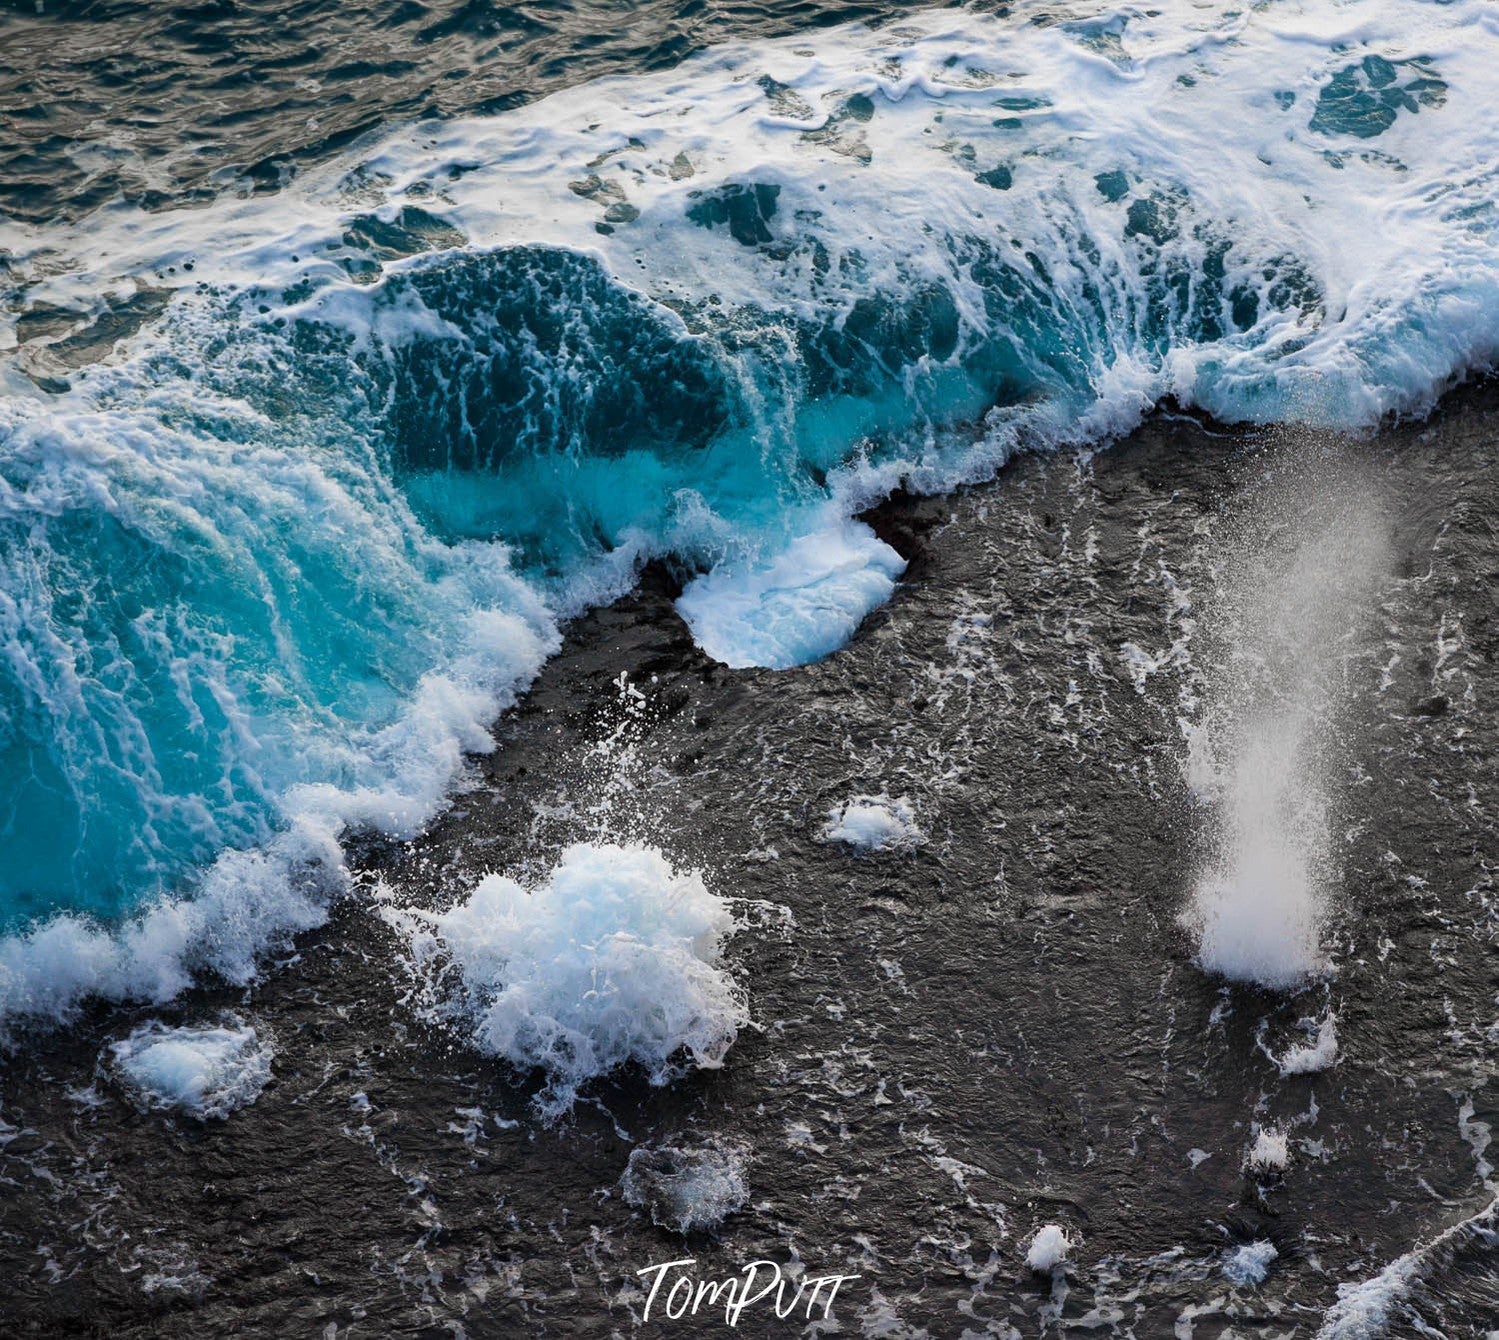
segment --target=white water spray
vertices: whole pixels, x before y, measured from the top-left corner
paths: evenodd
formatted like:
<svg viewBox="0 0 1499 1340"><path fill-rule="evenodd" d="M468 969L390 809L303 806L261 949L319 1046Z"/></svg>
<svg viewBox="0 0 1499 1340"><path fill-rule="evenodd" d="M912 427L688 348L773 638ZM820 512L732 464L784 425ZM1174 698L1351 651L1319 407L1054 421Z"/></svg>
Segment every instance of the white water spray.
<svg viewBox="0 0 1499 1340"><path fill-rule="evenodd" d="M1200 962L1211 972L1276 988L1292 987L1327 967L1321 937L1338 871L1329 818L1349 692L1349 667L1359 648L1359 633L1387 561L1387 531L1366 471L1310 442L1295 443L1265 479L1251 486L1252 504L1230 520L1216 572L1218 652L1201 729L1193 733L1187 780L1213 810L1207 856L1186 919L1199 938Z"/></svg>

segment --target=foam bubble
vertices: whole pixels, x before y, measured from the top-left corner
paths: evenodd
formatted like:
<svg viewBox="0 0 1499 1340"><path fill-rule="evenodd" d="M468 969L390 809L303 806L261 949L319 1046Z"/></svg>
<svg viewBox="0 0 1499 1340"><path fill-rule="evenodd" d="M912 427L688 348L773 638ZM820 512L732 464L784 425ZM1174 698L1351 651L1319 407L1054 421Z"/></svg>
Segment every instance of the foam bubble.
<svg viewBox="0 0 1499 1340"><path fill-rule="evenodd" d="M1335 1063L1338 1055L1338 1044L1335 1015L1330 1010L1321 1021L1313 1026L1314 1036L1310 1042L1293 1046L1277 1061L1282 1076L1319 1073L1328 1069Z"/></svg>
<svg viewBox="0 0 1499 1340"><path fill-rule="evenodd" d="M748 1193L744 1176L745 1152L738 1147L711 1143L692 1146L663 1145L643 1146L632 1151L621 1185L626 1202L648 1211L654 1224L683 1234L711 1231L747 1203Z"/></svg>
<svg viewBox="0 0 1499 1340"><path fill-rule="evenodd" d="M699 873L677 871L660 852L647 847L584 843L569 847L548 877L530 891L502 874L485 877L467 899L445 913L407 925L432 938L415 942L419 957L430 963L439 954L457 975L447 1013L458 1019L476 1047L523 1070L541 1069L548 1083L535 1102L539 1111L554 1119L572 1106L582 1085L629 1063L639 1064L654 1084L666 1084L690 1067L718 1068L749 1017L744 992L723 962L723 944L738 926L729 904L708 890Z"/></svg>
<svg viewBox="0 0 1499 1340"><path fill-rule="evenodd" d="M1026 1264L1034 1272L1040 1274L1049 1273L1065 1263L1078 1245L1078 1241L1061 1225L1047 1224L1036 1231L1027 1249Z"/></svg>
<svg viewBox="0 0 1499 1340"><path fill-rule="evenodd" d="M912 803L905 797L891 797L887 795L856 795L828 812L821 834L823 841L844 843L860 851L871 852L908 850L924 841Z"/></svg>
<svg viewBox="0 0 1499 1340"><path fill-rule="evenodd" d="M110 1044L108 1050L114 1066L138 1098L150 1107L180 1111L202 1120L227 1118L232 1111L255 1102L270 1080L273 1047L255 1028L230 1015L222 1023L171 1027L154 1020L134 1030L126 1039Z"/></svg>
<svg viewBox="0 0 1499 1340"><path fill-rule="evenodd" d="M1223 1275L1237 1285L1257 1285L1263 1282L1268 1273L1270 1266L1279 1255L1278 1249L1269 1240L1257 1240L1250 1243L1239 1245L1225 1253L1222 1263Z"/></svg>
<svg viewBox="0 0 1499 1340"><path fill-rule="evenodd" d="M1245 1156L1245 1165L1255 1175L1273 1175L1284 1171L1289 1164L1290 1152L1288 1136L1284 1131L1268 1127L1261 1127Z"/></svg>
<svg viewBox="0 0 1499 1340"><path fill-rule="evenodd" d="M799 538L765 556L723 562L689 583L675 603L705 652L732 667L785 668L821 659L846 643L871 610L888 600L906 563L864 523L846 519Z"/></svg>

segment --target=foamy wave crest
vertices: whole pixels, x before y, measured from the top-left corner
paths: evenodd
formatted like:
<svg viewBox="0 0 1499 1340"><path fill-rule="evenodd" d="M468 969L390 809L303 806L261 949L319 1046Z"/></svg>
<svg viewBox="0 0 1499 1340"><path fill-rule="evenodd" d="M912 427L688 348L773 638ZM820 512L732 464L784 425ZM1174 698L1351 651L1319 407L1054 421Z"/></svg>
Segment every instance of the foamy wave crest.
<svg viewBox="0 0 1499 1340"><path fill-rule="evenodd" d="M557 646L556 622L542 599L512 572L503 546L437 543L368 463L276 438L257 413L205 422L224 405L192 406L175 390L155 401L65 412L30 400L1 403L0 561L9 577L0 599L5 823L10 834L0 920L14 931L0 941L0 1026L67 1018L87 995L165 1001L201 972L243 984L267 949L320 922L347 880L338 840L351 825L411 837L435 812L464 753L492 747L486 727Z"/></svg>

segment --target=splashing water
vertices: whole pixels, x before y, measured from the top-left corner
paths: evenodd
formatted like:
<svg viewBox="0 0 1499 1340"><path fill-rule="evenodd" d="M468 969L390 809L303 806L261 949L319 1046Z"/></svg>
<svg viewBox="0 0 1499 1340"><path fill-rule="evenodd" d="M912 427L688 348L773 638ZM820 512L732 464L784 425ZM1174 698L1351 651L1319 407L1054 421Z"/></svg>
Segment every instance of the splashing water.
<svg viewBox="0 0 1499 1340"><path fill-rule="evenodd" d="M1337 875L1329 824L1347 695L1347 668L1372 594L1387 564L1387 537L1377 496L1362 474L1302 441L1273 466L1274 475L1256 486L1250 507L1232 521L1218 572L1219 653L1202 730L1194 734L1188 764L1188 783L1211 807L1209 855L1185 919L1198 935L1200 962L1211 972L1276 988L1290 987L1327 968L1321 935Z"/></svg>
<svg viewBox="0 0 1499 1340"><path fill-rule="evenodd" d="M532 1103L538 1117L553 1122L569 1114L583 1089L604 1075L632 1066L661 1086L693 1069L717 1069L750 1019L747 992L725 957L726 944L744 925L731 901L710 890L699 870L679 868L660 850L641 839L653 826L645 743L652 716L652 701L622 672L614 682L615 704L600 736L582 760L577 783L582 794L573 812L587 836L566 846L545 876L522 883L506 874L488 873L441 913L403 904L392 889L380 887L381 914L401 940L412 989L407 1002L435 1025L450 1027L466 1044L520 1073L539 1072L547 1081Z"/></svg>
<svg viewBox="0 0 1499 1340"><path fill-rule="evenodd" d="M153 1020L135 1029L127 1038L111 1044L107 1051L124 1081L143 1107L181 1111L200 1120L227 1118L236 1109L254 1103L270 1080L274 1046L256 1029L232 1015L218 1022L175 1027Z"/></svg>

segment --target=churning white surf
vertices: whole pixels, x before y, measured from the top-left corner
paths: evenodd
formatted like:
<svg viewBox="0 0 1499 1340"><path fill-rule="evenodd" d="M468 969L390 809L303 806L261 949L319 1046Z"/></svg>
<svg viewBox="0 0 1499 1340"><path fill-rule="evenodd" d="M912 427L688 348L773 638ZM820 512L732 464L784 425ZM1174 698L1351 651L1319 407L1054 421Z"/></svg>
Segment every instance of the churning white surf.
<svg viewBox="0 0 1499 1340"><path fill-rule="evenodd" d="M505 875L489 875L451 910L431 917L413 912L391 914L410 935L417 970L434 982L439 1013L458 1022L475 1047L526 1072L540 1070L547 1082L535 1101L539 1113L555 1119L571 1107L583 1085L633 1062L656 1084L666 1084L691 1068L718 1068L749 1018L745 994L723 959L724 945L738 927L731 905L708 889L698 872L676 870L661 853L648 847L582 843L569 847L546 879L529 889Z"/></svg>
<svg viewBox="0 0 1499 1340"><path fill-rule="evenodd" d="M170 1027L158 1021L150 1021L108 1048L114 1067L141 1102L150 1107L180 1111L200 1119L225 1119L232 1111L255 1102L271 1079L272 1046L251 1026L232 1016L219 1023Z"/></svg>
<svg viewBox="0 0 1499 1340"><path fill-rule="evenodd" d="M350 824L406 831L431 815L460 760L556 644L556 619L620 591L642 559L669 555L697 574L681 607L708 648L738 664L788 665L834 648L893 585L899 563L850 517L897 484L933 490L987 474L1015 448L1124 431L1167 393L1226 417L1357 425L1428 404L1453 376L1492 359L1499 311L1499 93L1489 63L1499 19L1483 0L1365 3L1105 8L1063 21L1039 4L1001 16L950 10L717 48L666 72L601 80L498 116L417 125L368 144L278 192L168 213L109 206L74 226L0 228L16 300L0 317L0 712L0 820L8 833L0 1012L48 1018L88 993L159 998L196 971L248 973L268 941L317 919L341 881L331 848ZM248 871L231 853L266 852L301 827L327 876L278 882L274 861L245 883L248 917L193 910ZM44 304L61 333L23 344L18 315ZM108 334L157 310L103 365ZM52 977L63 940L85 946Z"/></svg>
<svg viewBox="0 0 1499 1340"><path fill-rule="evenodd" d="M666 73L597 80L501 116L423 123L307 176L291 190L168 215L110 207L79 224L53 229L7 225L5 240L30 291L82 312L132 284L257 288L303 280L336 287L401 267L360 233L380 223L400 237L404 209L421 208L410 246L564 244L602 256L610 272L653 297L812 317L849 316L861 298L938 283L950 293L959 323L979 336L1002 333L983 312L987 288L955 242L970 233L996 239L1046 286L1094 381L1125 417L1164 392L1183 395L1225 417L1355 423L1429 399L1449 376L1489 357L1495 345L1493 206L1499 101L1485 56L1499 21L1483 0L1443 5L1368 0L1336 5L1107 7L1063 22L1037 2L998 16L951 10L916 12L877 30L854 26L715 48ZM1138 250L1158 235L1185 293L1205 277L1241 280L1259 301L1257 319L1218 338L1138 344L1151 299ZM1312 305L1280 302L1270 290L1301 281L1319 290ZM878 427L879 405L864 405L865 430Z"/></svg>

